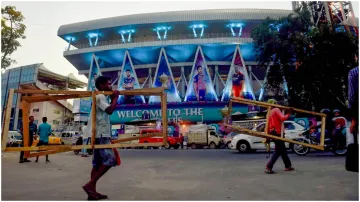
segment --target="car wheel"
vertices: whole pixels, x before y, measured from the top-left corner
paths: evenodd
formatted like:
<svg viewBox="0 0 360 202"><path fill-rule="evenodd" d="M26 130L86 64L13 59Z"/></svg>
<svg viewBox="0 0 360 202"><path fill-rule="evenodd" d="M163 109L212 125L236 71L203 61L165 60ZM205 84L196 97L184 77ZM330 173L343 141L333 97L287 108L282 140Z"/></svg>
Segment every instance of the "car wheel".
<svg viewBox="0 0 360 202"><path fill-rule="evenodd" d="M167 146L166 144L165 147L166 149L170 149L171 147L170 142L167 142Z"/></svg>
<svg viewBox="0 0 360 202"><path fill-rule="evenodd" d="M250 151L251 149L249 143L246 141L239 141L238 145L237 143L237 148L240 153L246 153Z"/></svg>
<svg viewBox="0 0 360 202"><path fill-rule="evenodd" d="M213 142L211 142L209 146L211 150L212 149L216 149L216 144Z"/></svg>
<svg viewBox="0 0 360 202"><path fill-rule="evenodd" d="M231 146L231 142L228 142L226 145L227 148L230 149L231 149L230 144Z"/></svg>
<svg viewBox="0 0 360 202"><path fill-rule="evenodd" d="M146 149L150 149L150 147L149 146L145 146L142 148ZM148 141L144 141L144 143L148 143Z"/></svg>
<svg viewBox="0 0 360 202"><path fill-rule="evenodd" d="M191 144L191 149L197 149L197 145L194 143Z"/></svg>
<svg viewBox="0 0 360 202"><path fill-rule="evenodd" d="M177 149L181 146L178 144L172 147L175 149Z"/></svg>

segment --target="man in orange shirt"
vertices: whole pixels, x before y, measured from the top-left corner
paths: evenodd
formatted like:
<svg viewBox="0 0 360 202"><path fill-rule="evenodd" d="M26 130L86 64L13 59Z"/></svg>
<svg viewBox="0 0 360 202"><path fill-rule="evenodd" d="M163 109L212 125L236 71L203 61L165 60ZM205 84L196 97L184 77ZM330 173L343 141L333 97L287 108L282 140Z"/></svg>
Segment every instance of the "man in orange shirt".
<svg viewBox="0 0 360 202"><path fill-rule="evenodd" d="M275 151L272 156L268 163L267 162L265 173L271 174L275 172L271 169L273 169L273 165L276 163L277 159L281 156L283 161L285 165L285 171L291 171L295 169L293 168L292 167L291 162L288 156L286 147L284 142L280 140L274 140L275 146ZM270 113L268 129L267 133L276 136L281 136L281 130L283 126L283 122L289 118L293 110L287 110L286 115L283 115L279 108L273 108ZM272 99L268 99L268 103L272 104L276 104L276 100Z"/></svg>

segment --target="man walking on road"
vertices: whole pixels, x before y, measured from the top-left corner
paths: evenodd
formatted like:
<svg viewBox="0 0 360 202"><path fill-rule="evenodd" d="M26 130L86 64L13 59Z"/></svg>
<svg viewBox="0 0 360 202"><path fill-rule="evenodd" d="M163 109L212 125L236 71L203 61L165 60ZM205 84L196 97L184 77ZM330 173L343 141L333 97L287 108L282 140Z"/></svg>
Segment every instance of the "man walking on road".
<svg viewBox="0 0 360 202"><path fill-rule="evenodd" d="M31 116L29 118L29 142L28 146L31 147L33 143L33 139L35 134L36 134L37 130L37 126L34 122L34 118L35 117ZM30 162L32 162L26 158L24 158L24 151L21 151L20 156L20 162L18 163ZM23 126L21 126L20 131L20 132L23 137Z"/></svg>
<svg viewBox="0 0 360 202"><path fill-rule="evenodd" d="M100 194L96 190L96 184L99 179L112 167L117 166L117 160L114 151L111 149L94 149L93 160L92 164L93 166L91 173L91 178L89 182L83 186L84 191L88 194L88 200L96 200L109 198L105 195ZM111 132L110 115L114 112L119 94L119 91L113 91L113 93L110 97L111 101L110 105L105 95L101 94L96 95L96 133L95 144L111 144ZM99 76L96 81L96 88L100 91L112 91L111 82L111 78L103 76ZM93 127L90 125L94 124L90 120L88 126L89 130Z"/></svg>
<svg viewBox="0 0 360 202"><path fill-rule="evenodd" d="M50 136L52 132L51 127L52 126L47 123L47 117L43 117L42 119L43 123L39 125L39 131L38 129L39 139L39 144L38 142L37 146L44 146L48 145L49 141L49 136ZM46 155L46 163L47 163L51 162L48 160L48 155ZM39 158L39 156L37 156L35 163L37 163Z"/></svg>
<svg viewBox="0 0 360 202"><path fill-rule="evenodd" d="M83 145L87 145L89 142L90 138L87 127L87 121L84 126L82 128ZM81 157L88 157L87 149L84 148L82 149L82 153Z"/></svg>
<svg viewBox="0 0 360 202"><path fill-rule="evenodd" d="M295 169L293 168L292 167L291 162L288 156L286 147L284 142L280 140L274 140L275 146L275 151L272 156L268 163L267 162L265 173L271 174L275 172L272 170L274 165L279 157L281 156L283 161L285 165L285 171L291 171ZM268 125L268 129L267 133L276 136L281 136L281 131L283 126L283 122L289 118L293 110L287 110L285 117L282 113L279 108L273 108L270 113L270 115ZM276 100L272 99L268 99L268 103L272 104L276 104Z"/></svg>

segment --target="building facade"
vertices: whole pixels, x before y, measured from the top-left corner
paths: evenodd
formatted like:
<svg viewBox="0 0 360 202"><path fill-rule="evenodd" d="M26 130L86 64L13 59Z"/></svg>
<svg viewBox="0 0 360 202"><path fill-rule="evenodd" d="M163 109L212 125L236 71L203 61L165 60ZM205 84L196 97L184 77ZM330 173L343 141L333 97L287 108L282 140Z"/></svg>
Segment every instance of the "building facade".
<svg viewBox="0 0 360 202"><path fill-rule="evenodd" d="M8 96L9 89L21 89L44 90L61 90L83 88L87 84L76 79L72 74L65 76L57 74L48 70L43 64L42 63L29 65L8 69L1 75L1 103L2 109L5 109ZM62 124L73 119L72 109L72 105L65 100L60 100L55 102L45 102L31 103L30 108L29 115L34 117L35 123L39 124L42 123L42 117L48 117L48 123L55 129ZM10 119L10 130L17 130L22 125L22 120L21 95L16 93L14 95ZM4 114L4 110L2 110L2 119Z"/></svg>
<svg viewBox="0 0 360 202"><path fill-rule="evenodd" d="M247 76L243 93L253 99L258 98L265 75L266 68L257 64L256 59L256 54L250 32L268 17L275 19L289 15L293 10L247 9L221 9L216 10L181 11L140 14L108 18L65 25L61 26L58 31L58 36L69 43L63 56L82 74L88 77L90 81L87 88L91 90L91 83L99 74L111 77L115 88L121 90L125 89L124 79L128 70L134 79L135 88L160 87L159 79L163 72L169 79L168 99L170 110L174 103L174 109L182 118L197 122L212 116L211 121L221 118L217 111L224 107L230 96L231 76L234 66L239 65ZM125 111L120 105L127 103L120 98L119 109L112 117L113 123L119 123L123 120L127 121L141 117L141 113L145 110L156 115L158 108L146 106L142 109L143 104L155 104L159 102L155 97L136 97L136 106L128 106ZM207 77L205 98L201 104L192 104L196 99L193 90L198 66L202 66L205 77ZM246 113L247 109L239 107L238 112ZM191 114L189 108L194 108ZM171 116L171 110L167 116Z"/></svg>

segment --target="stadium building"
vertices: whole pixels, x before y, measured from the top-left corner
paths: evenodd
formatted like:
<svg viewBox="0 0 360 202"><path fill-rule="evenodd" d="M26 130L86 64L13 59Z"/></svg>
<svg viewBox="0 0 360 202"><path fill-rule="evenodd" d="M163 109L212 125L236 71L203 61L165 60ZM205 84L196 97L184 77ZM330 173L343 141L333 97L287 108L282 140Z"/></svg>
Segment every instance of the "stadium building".
<svg viewBox="0 0 360 202"><path fill-rule="evenodd" d="M140 14L115 17L63 25L58 29L58 36L69 43L63 55L79 72L89 78L88 90L93 90L94 79L101 74L113 78L114 87L121 90L134 88L161 87L160 76L167 77L168 95L168 115L171 119L193 122L217 122L222 119L219 110L224 108L231 94L232 88L231 76L234 72L234 67L240 67L240 72L244 74L245 83L242 92L245 98L256 99L259 95L259 91L265 75L265 67L257 65L251 31L268 17L275 19L289 15L293 10L249 9L221 9L213 10L182 11ZM156 96L128 98L120 97L117 112L112 115L111 119L114 125L140 118L143 112L147 111L154 117L159 116L159 101ZM249 110L247 106L235 106L234 113L245 113ZM198 73L202 76L203 80L199 79ZM127 102L132 98L134 102ZM129 88L128 83L132 83Z"/></svg>

